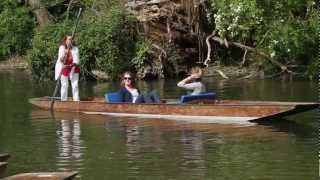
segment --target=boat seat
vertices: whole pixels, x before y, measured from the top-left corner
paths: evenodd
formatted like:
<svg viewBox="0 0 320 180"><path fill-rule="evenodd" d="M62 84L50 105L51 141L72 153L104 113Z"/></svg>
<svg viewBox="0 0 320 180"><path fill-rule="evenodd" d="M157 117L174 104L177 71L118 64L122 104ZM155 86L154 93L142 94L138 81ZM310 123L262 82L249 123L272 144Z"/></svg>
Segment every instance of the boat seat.
<svg viewBox="0 0 320 180"><path fill-rule="evenodd" d="M121 93L115 92L111 92L113 93L107 93L105 94L105 98L106 102L111 103L118 103L122 102L122 98L120 94Z"/></svg>
<svg viewBox="0 0 320 180"><path fill-rule="evenodd" d="M204 93L197 95L185 95L181 96L180 103L188 103L192 101L199 100L215 100L216 96L216 93L210 92L212 93Z"/></svg>

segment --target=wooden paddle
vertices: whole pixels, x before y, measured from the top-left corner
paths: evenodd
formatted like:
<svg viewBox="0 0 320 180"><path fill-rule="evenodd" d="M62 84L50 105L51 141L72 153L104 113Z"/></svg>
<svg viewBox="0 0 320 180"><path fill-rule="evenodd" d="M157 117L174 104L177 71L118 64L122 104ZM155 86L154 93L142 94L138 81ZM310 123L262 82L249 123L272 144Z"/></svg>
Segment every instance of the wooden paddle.
<svg viewBox="0 0 320 180"><path fill-rule="evenodd" d="M56 98L55 97L57 94L60 84L61 84L60 79L62 74L63 68L62 68L59 75L57 79L57 81L53 95L51 98L51 103L50 107L51 111L53 110L53 106ZM82 8L80 8L77 16L74 28L72 32L72 39L74 39L76 31L79 21L80 16L82 11ZM66 60L66 54L64 57L63 64L65 64ZM68 52L70 49L71 48L68 48Z"/></svg>

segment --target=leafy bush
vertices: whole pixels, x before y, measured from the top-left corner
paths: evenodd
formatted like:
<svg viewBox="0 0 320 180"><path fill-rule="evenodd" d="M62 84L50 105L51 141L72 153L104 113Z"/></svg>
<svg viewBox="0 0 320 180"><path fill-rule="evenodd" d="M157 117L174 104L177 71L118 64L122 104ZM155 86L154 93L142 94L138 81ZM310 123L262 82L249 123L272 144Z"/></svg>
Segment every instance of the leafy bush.
<svg viewBox="0 0 320 180"><path fill-rule="evenodd" d="M302 68L306 72L307 66L315 66L313 62L317 60L317 25L316 4L314 0L302 0L274 1L264 0L260 1L252 0L211 0L213 9L214 18L213 20L219 35L224 38L226 38L230 41L235 41L255 47L261 51L268 53L270 57L286 65L294 70L296 66L300 66L299 72ZM273 71L280 70L275 65ZM310 69L309 74L315 71ZM251 62L257 62L254 58Z"/></svg>
<svg viewBox="0 0 320 180"><path fill-rule="evenodd" d="M105 72L112 77L116 77L119 73L121 71L130 67L130 61L134 55L136 37L135 30L133 25L134 21L129 17L121 7L115 6L107 13L98 17L93 15L87 15L81 24L81 31L79 32L77 41L81 50L82 63L87 70L96 69L101 70Z"/></svg>
<svg viewBox="0 0 320 180"><path fill-rule="evenodd" d="M148 45L143 41L138 41L136 45L135 56L131 61L131 64L136 68L134 69L139 69L143 67L144 64L148 57L148 53L149 49Z"/></svg>
<svg viewBox="0 0 320 180"><path fill-rule="evenodd" d="M64 37L65 31L62 23L58 23L54 24L49 24L45 26L38 29L33 39L33 48L28 51L27 58L29 62L32 71L36 78L43 79L49 78L53 78L54 76L53 70L58 56L58 51L59 45Z"/></svg>
<svg viewBox="0 0 320 180"><path fill-rule="evenodd" d="M310 67L317 58L317 18L315 6L315 2L308 0L301 0L297 1L275 2L264 7L264 15L270 18L265 18L266 20L256 37L264 40L262 43L258 44L258 47L269 53L271 57L284 64L295 71L300 72L298 71L305 72ZM313 71L308 71L306 72L310 73Z"/></svg>
<svg viewBox="0 0 320 180"><path fill-rule="evenodd" d="M35 24L33 19L30 15L28 9L24 7L11 7L15 4L9 4L5 3L1 4L3 9L0 14L0 40L1 38L0 47L0 59L3 59L11 55L16 54L23 55L27 49L31 47L31 42L34 31Z"/></svg>
<svg viewBox="0 0 320 180"><path fill-rule="evenodd" d="M263 20L262 15L262 10L257 8L257 5L255 1L249 0L245 1L241 0L234 0L230 1L226 0L212 0L212 7L214 7L213 11L215 11L214 18L214 23L216 26L217 31L218 29L218 34L222 37L230 38L236 40L244 41L250 38L250 31L260 25Z"/></svg>
<svg viewBox="0 0 320 180"><path fill-rule="evenodd" d="M135 31L133 27L134 21L126 15L122 8L118 6L113 6L107 13L97 16L93 13L87 11L82 17L79 23L78 29L75 38L75 42L79 48L81 69L82 74L86 76L94 69L104 71L111 77L116 77L117 74L125 68L130 67L130 60L134 57L135 43ZM58 52L58 46L67 30L72 30L73 22L69 21L68 23L62 23L51 24L39 29L35 35L33 43L33 47L28 54L28 58L31 65L32 71L38 78L53 78L53 71ZM68 26L65 29L65 24Z"/></svg>

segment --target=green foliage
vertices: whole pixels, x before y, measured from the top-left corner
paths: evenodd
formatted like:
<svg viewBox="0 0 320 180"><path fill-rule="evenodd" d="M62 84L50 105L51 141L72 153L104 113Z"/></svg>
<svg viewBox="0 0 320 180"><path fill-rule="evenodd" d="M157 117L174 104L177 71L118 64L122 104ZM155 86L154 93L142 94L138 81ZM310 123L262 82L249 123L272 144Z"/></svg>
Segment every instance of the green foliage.
<svg viewBox="0 0 320 180"><path fill-rule="evenodd" d="M55 64L58 56L58 49L61 42L64 36L65 31L62 24L56 23L58 24L49 24L43 27L38 29L33 39L33 48L28 51L27 58L34 76L39 79L54 78L54 72L53 74Z"/></svg>
<svg viewBox="0 0 320 180"><path fill-rule="evenodd" d="M30 15L28 9L24 7L15 7L14 8L15 4L4 1L0 5L3 9L0 13L0 40L1 38L0 47L0 58L2 59L14 54L18 54L20 55L24 54L27 49L31 47L31 41L35 24L33 19Z"/></svg>
<svg viewBox="0 0 320 180"><path fill-rule="evenodd" d="M0 3L0 12L1 12L6 9L12 9L17 7L18 5L18 1L8 0L1 0Z"/></svg>
<svg viewBox="0 0 320 180"><path fill-rule="evenodd" d="M306 29L307 24L303 23L298 23L295 21L285 23L281 20L278 21L276 21L271 25L272 29L266 38L265 43L261 46L268 52L269 52L271 57L285 64L289 64L292 63L300 65L305 65L309 64L312 59L316 58L316 43L315 39L311 39L313 38L307 34L310 33L311 29Z"/></svg>
<svg viewBox="0 0 320 180"><path fill-rule="evenodd" d="M218 32L221 37L226 38L230 41L236 41L251 46L255 47L261 51L268 53L270 57L290 67L298 66L302 67L313 66L314 62L317 58L317 25L316 4L314 0L291 0L285 1L255 0L211 0L214 14L214 23ZM274 66L274 71L277 71L278 67ZM311 73L315 71L310 70L307 72ZM257 62L253 58L252 62Z"/></svg>
<svg viewBox="0 0 320 180"><path fill-rule="evenodd" d="M82 74L86 76L93 69L104 71L111 77L116 77L121 70L130 67L130 60L134 57L135 43L135 32L133 26L134 20L127 16L122 8L118 6L115 6L110 8L108 12L98 16L91 12L85 12L80 20L77 32L75 38L75 42L79 48L81 69ZM73 28L73 22L68 20L67 24L63 22L49 25L39 29L35 35L33 43L33 48L29 51L28 58L32 68L32 72L39 78L53 78L53 71L58 52L59 42L61 42L65 33L70 32Z"/></svg>
<svg viewBox="0 0 320 180"><path fill-rule="evenodd" d="M264 37L263 42L258 44L258 47L269 53L271 57L284 64L290 66L297 66L299 69L291 67L295 71L305 71L312 66L313 62L317 60L317 18L315 6L315 1L304 0L295 1L275 2L270 4L264 8L264 15L268 17L259 31L256 36L256 40L262 39L262 34ZM311 71L306 71L311 75L316 75Z"/></svg>
<svg viewBox="0 0 320 180"><path fill-rule="evenodd" d="M244 1L242 0L212 0L212 6L216 12L214 15L214 19L216 27L220 36L223 37L230 38L236 40L244 41L250 37L250 31L258 26L263 20L261 15L262 13L261 9L258 9L255 1L251 0Z"/></svg>
<svg viewBox="0 0 320 180"><path fill-rule="evenodd" d="M148 45L144 42L142 41L138 41L136 47L135 53L136 53L134 58L131 60L131 64L137 69L138 69L142 68L144 64L148 57L148 53L149 49Z"/></svg>
<svg viewBox="0 0 320 180"><path fill-rule="evenodd" d="M116 77L120 71L129 67L130 65L130 61L134 55L135 45L135 36L136 36L133 25L134 21L130 17L126 15L125 11L119 6L115 6L109 10L109 12L98 17L93 15L87 15L81 24L81 31L78 35L78 40L79 46L81 50L81 54L82 62L87 69L87 70L96 69L104 71L108 73L112 77Z"/></svg>

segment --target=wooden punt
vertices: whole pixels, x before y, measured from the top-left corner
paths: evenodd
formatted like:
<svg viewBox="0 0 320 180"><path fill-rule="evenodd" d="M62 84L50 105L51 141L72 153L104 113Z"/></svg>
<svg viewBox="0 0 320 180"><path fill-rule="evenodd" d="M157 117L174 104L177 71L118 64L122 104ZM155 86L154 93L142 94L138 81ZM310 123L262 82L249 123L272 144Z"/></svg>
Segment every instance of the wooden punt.
<svg viewBox="0 0 320 180"><path fill-rule="evenodd" d="M8 154L0 154L0 162L7 161L9 159L10 155Z"/></svg>
<svg viewBox="0 0 320 180"><path fill-rule="evenodd" d="M119 116L129 116L145 118L162 118L180 120L185 120L192 119L199 123L203 122L206 123L215 122L216 120L228 122L241 121L246 121L278 117L282 117L314 109L320 106L318 103L308 102L282 102L258 101L221 100L196 102L186 104L170 103L148 104L118 103L106 103L102 97L96 97L76 102L74 101L55 101L53 109L55 111L80 112L90 114L99 114ZM44 97L40 98L33 98L29 99L30 103L40 108L49 110L51 101L50 97Z"/></svg>
<svg viewBox="0 0 320 180"><path fill-rule="evenodd" d="M0 177L2 177L4 175L6 168L8 164L7 162L0 162Z"/></svg>
<svg viewBox="0 0 320 180"><path fill-rule="evenodd" d="M4 178L3 180L70 180L74 178L78 173L76 172L42 172L40 173L25 173L19 174Z"/></svg>

